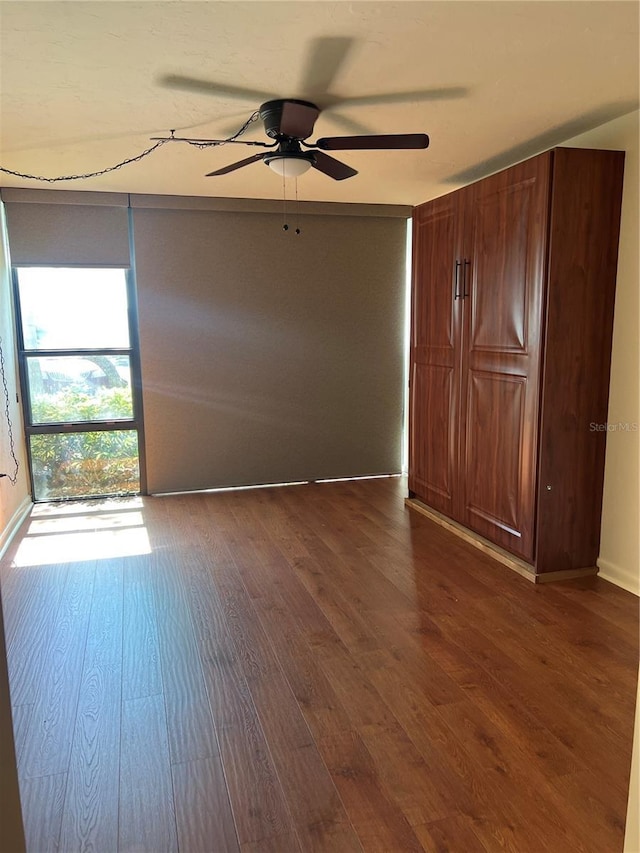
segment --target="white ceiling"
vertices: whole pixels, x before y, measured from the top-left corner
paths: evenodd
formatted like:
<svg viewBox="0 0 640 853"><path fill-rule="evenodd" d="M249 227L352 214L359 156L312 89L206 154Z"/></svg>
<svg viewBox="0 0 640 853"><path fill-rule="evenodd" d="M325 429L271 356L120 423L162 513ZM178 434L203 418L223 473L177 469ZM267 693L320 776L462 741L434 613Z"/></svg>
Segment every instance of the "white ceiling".
<svg viewBox="0 0 640 853"><path fill-rule="evenodd" d="M340 183L312 170L298 180L298 196L303 200L416 204L638 108L638 2L563 2L314 2L235 2L27 2L0 2L0 166L29 174L56 176L96 171L140 153L151 144L148 138L175 129L178 135L224 137L242 125L261 101L168 86L161 78L172 75L310 100L327 109L317 120L315 136L351 134L354 122L371 133L428 132L432 144L427 151L340 151L334 155L360 171L358 175ZM205 173L260 151L237 145L204 150L173 142L117 172L88 180L47 184L0 174L0 185L228 197L281 198L283 181L261 162L225 176L205 178ZM331 36L354 40L332 83L330 94L313 91L305 63ZM419 92L403 102L339 106L339 99L400 92ZM265 139L261 123L256 122L244 138Z"/></svg>

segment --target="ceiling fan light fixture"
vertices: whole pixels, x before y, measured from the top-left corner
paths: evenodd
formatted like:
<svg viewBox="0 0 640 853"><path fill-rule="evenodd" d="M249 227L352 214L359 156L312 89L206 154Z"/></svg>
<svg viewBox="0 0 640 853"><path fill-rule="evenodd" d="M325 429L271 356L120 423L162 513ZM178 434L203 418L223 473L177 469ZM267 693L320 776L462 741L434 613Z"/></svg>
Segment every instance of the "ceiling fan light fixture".
<svg viewBox="0 0 640 853"><path fill-rule="evenodd" d="M310 157L305 154L298 156L289 154L285 155L271 157L266 161L269 167L279 175L286 178L297 177L303 174L311 168L312 164Z"/></svg>

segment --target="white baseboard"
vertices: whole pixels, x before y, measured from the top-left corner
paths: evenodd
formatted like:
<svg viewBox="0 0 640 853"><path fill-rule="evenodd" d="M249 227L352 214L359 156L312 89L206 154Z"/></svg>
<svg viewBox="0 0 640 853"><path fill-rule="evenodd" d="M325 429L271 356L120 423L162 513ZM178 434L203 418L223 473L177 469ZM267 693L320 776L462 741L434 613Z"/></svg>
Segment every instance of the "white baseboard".
<svg viewBox="0 0 640 853"><path fill-rule="evenodd" d="M2 558L16 533L31 510L33 506L31 496L27 496L18 507L4 529L0 534L0 558Z"/></svg>
<svg viewBox="0 0 640 853"><path fill-rule="evenodd" d="M599 558L597 562L600 577L640 597L640 574L636 571L635 576L632 571L621 567L604 559Z"/></svg>

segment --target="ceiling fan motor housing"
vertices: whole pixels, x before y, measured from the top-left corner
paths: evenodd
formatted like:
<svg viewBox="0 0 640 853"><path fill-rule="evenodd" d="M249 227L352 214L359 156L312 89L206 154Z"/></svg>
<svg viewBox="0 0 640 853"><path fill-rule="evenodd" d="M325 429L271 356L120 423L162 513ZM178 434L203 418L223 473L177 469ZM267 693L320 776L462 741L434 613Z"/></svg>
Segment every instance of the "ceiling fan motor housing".
<svg viewBox="0 0 640 853"><path fill-rule="evenodd" d="M286 103L302 105L317 110L316 105L306 101L294 99L279 99L266 102L262 104L259 110L260 117L264 124L266 134L271 138L275 139L288 134L283 134L281 130L283 109Z"/></svg>

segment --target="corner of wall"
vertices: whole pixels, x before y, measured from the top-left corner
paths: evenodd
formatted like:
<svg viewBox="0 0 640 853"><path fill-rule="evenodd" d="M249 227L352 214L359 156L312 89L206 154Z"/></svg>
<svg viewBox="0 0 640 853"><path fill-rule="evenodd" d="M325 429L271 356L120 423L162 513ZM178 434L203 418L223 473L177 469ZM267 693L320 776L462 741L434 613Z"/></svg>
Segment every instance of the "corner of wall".
<svg viewBox="0 0 640 853"><path fill-rule="evenodd" d="M640 597L640 572L637 570L634 572L632 567L618 565L604 558L599 557L597 563L600 577Z"/></svg>

